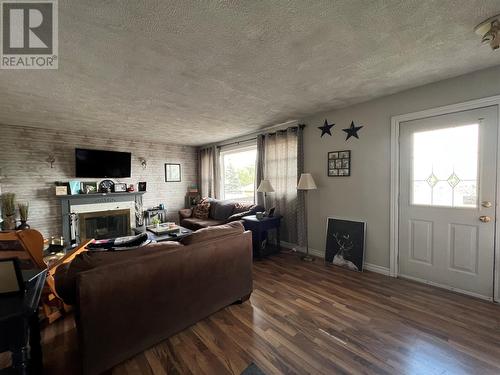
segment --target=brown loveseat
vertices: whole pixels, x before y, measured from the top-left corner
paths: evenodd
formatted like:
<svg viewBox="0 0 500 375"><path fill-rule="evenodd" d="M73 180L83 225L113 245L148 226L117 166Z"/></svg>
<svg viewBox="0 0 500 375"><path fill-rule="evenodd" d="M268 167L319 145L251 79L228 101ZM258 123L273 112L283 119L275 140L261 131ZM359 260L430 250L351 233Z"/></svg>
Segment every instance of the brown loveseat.
<svg viewBox="0 0 500 375"><path fill-rule="evenodd" d="M193 215L193 209L181 209L179 212L179 221L180 225L186 228L194 230L211 226L215 226L239 220L244 216L253 215L257 212L266 210L262 206L251 203L243 202L226 201L209 198L205 198L203 202L209 202L210 204L209 214L208 218L198 218Z"/></svg>
<svg viewBox="0 0 500 375"><path fill-rule="evenodd" d="M165 242L149 245L133 250L114 252L85 252L77 256L71 264L58 268L56 274L56 291L67 302L76 304L76 322L84 374L98 374L154 345L230 304L248 299L252 291L252 243L250 231L245 233L240 221L223 226L203 229L183 239L183 243Z"/></svg>

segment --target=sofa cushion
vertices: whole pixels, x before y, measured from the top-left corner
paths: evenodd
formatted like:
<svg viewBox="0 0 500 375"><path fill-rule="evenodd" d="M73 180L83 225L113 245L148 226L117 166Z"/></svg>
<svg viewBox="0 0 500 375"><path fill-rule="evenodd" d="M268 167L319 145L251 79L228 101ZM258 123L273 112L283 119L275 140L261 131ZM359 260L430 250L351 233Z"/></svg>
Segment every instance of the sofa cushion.
<svg viewBox="0 0 500 375"><path fill-rule="evenodd" d="M255 214L252 210L247 210L249 211L239 212L241 213L236 213L230 216L227 220L229 222L235 221L237 220L241 220L243 217Z"/></svg>
<svg viewBox="0 0 500 375"><path fill-rule="evenodd" d="M238 221L233 222L221 225L209 227L197 230L190 235L184 238L180 241L185 245L189 245L198 243L203 242L217 238L231 235L240 234L244 232L244 227L242 223Z"/></svg>
<svg viewBox="0 0 500 375"><path fill-rule="evenodd" d="M193 211L193 216L194 218L203 219L208 219L209 216L211 203L203 201L197 205L196 206Z"/></svg>
<svg viewBox="0 0 500 375"><path fill-rule="evenodd" d="M85 251L77 255L71 262L60 265L56 270L54 277L56 292L62 298L65 303L70 305L75 303L76 299L76 278L78 274L97 267L132 259L163 251L170 251L184 246L178 242L170 241L150 244L142 247L129 250L113 251Z"/></svg>
<svg viewBox="0 0 500 375"><path fill-rule="evenodd" d="M181 225L187 228L189 228L195 230L208 227L211 226L215 226L220 225L225 223L225 221L210 219L200 219L192 217L193 218L187 218L182 220Z"/></svg>
<svg viewBox="0 0 500 375"><path fill-rule="evenodd" d="M221 201L214 198L204 198L203 201L205 202L209 202L210 204L210 211L209 216L210 218L214 218L215 211L218 205Z"/></svg>
<svg viewBox="0 0 500 375"><path fill-rule="evenodd" d="M228 219L232 214L234 209L235 204L234 202L224 201L220 201L215 204L215 208L213 211L213 215L211 215L211 218L224 221Z"/></svg>

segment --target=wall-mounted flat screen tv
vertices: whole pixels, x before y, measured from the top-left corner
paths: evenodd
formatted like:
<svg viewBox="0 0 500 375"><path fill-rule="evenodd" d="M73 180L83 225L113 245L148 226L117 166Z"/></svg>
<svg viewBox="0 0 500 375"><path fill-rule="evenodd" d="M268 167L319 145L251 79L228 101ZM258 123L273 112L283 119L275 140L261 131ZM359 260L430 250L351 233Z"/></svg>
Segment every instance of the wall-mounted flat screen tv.
<svg viewBox="0 0 500 375"><path fill-rule="evenodd" d="M76 177L85 178L83 177L94 178L123 178L131 176L131 153L100 150L85 149L75 148L76 174L75 172Z"/></svg>

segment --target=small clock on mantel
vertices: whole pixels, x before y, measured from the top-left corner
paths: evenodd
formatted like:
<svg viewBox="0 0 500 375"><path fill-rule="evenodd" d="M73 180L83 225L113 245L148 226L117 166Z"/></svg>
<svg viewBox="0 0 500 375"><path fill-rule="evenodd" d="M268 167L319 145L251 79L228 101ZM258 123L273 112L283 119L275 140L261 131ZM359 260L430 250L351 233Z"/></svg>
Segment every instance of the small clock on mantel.
<svg viewBox="0 0 500 375"><path fill-rule="evenodd" d="M99 184L99 192L104 193L109 193L113 191L114 183L112 180L106 179L104 180L102 180Z"/></svg>

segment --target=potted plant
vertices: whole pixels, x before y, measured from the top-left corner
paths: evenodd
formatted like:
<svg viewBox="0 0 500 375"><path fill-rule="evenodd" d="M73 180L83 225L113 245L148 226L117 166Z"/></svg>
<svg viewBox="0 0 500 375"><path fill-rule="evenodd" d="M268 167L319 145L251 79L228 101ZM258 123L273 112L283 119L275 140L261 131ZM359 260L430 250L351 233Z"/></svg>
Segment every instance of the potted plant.
<svg viewBox="0 0 500 375"><path fill-rule="evenodd" d="M3 225L3 230L14 230L16 226L15 213L16 213L15 204L15 193L5 193L1 195L2 201L2 215L4 220Z"/></svg>
<svg viewBox="0 0 500 375"><path fill-rule="evenodd" d="M19 230L28 229L31 227L27 224L29 208L29 203L27 202L25 203L19 203L18 206L20 217L21 224L16 228Z"/></svg>
<svg viewBox="0 0 500 375"><path fill-rule="evenodd" d="M159 228L161 222L159 218L157 217L156 217L152 219L151 223L157 228Z"/></svg>

